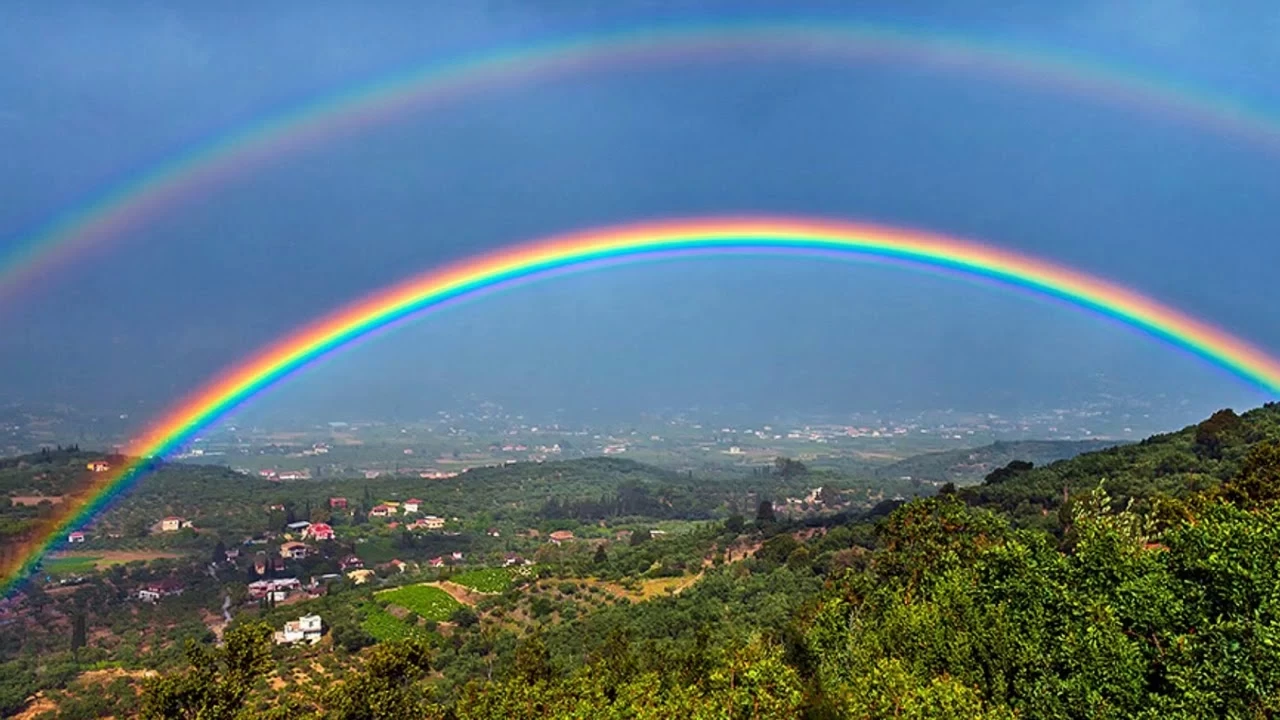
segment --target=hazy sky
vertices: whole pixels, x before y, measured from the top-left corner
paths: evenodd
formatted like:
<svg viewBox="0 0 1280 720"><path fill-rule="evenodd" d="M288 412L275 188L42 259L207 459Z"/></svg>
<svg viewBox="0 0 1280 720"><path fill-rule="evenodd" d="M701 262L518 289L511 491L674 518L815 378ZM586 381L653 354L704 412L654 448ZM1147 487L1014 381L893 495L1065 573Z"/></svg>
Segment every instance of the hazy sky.
<svg viewBox="0 0 1280 720"><path fill-rule="evenodd" d="M1131 285L1279 352L1280 153L1165 115L1001 80L878 63L855 65L773 56L628 68L502 89L403 117L261 167L176 206L54 275L0 312L0 394L7 398L68 400L95 408L158 407L292 327L388 283L470 253L570 229L665 216L743 211L831 216L909 225L975 238L1043 256ZM1138 334L1068 308L990 287L890 268L798 260L702 259L592 273L513 291L421 319L300 375L260 403L312 411L427 415L472 393L525 409L610 407L623 414L663 405L734 404L799 411L961 406L978 410L1065 403L1104 387L1186 400L1191 413L1266 399L1232 378ZM574 34L721 17L836 17L1038 45L1142 67L1267 108L1280 106L1280 5L1179 1L1073 3L1069 11L1039 1L984 14L952 2L918 2L912 14L888 9L904 3L723 3L613 2L608 13L568 0L467 2L337 3L20 2L8 0L0 30L0 236L6 242L185 148L316 96L436 59Z"/></svg>

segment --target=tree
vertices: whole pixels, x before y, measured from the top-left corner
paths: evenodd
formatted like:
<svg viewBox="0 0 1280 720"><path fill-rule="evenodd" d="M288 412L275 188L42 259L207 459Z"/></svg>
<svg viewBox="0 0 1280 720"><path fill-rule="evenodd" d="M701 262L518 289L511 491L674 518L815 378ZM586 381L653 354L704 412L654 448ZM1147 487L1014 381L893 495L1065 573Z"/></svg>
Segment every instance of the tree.
<svg viewBox="0 0 1280 720"><path fill-rule="evenodd" d="M215 545L211 557L211 562L215 564L220 564L226 561L226 545L220 540L218 540Z"/></svg>
<svg viewBox="0 0 1280 720"><path fill-rule="evenodd" d="M469 607L463 605L455 610L450 617L450 621L456 624L458 627L465 628L471 627L477 623L479 619L475 612Z"/></svg>
<svg viewBox="0 0 1280 720"><path fill-rule="evenodd" d="M514 674L517 678L529 684L550 680L553 673L550 658L550 653L540 636L534 635L527 638L516 647Z"/></svg>
<svg viewBox="0 0 1280 720"><path fill-rule="evenodd" d="M414 640L379 644L370 650L363 665L363 670L323 694L322 701L327 711L326 716L338 720L389 720L403 718L433 717L425 690L420 682L430 669L428 646Z"/></svg>
<svg viewBox="0 0 1280 720"><path fill-rule="evenodd" d="M1003 483L1013 478L1030 471L1034 468L1033 463L1019 460L1015 460L1002 467L993 471L984 478L984 484L989 485L994 485Z"/></svg>
<svg viewBox="0 0 1280 720"><path fill-rule="evenodd" d="M1222 486L1221 493L1224 499L1244 509L1254 509L1270 506L1280 500L1280 441L1268 440L1254 445L1247 454L1236 477Z"/></svg>
<svg viewBox="0 0 1280 720"><path fill-rule="evenodd" d="M256 681L266 675L270 668L270 640L272 633L270 626L259 623L229 629L225 634L223 648L209 648L190 639L186 643L187 670L178 674L151 679L145 682L141 716L148 720L179 718L206 720L228 720L243 716L247 709L244 702Z"/></svg>
<svg viewBox="0 0 1280 720"><path fill-rule="evenodd" d="M801 476L807 473L808 469L802 462L780 456L775 459L774 471L776 475L788 480Z"/></svg>
<svg viewBox="0 0 1280 720"><path fill-rule="evenodd" d="M1221 458L1223 449L1234 440L1242 423L1240 417L1232 409L1228 408L1216 412L1209 418L1197 425L1195 435L1195 449L1200 453L1211 458Z"/></svg>
<svg viewBox="0 0 1280 720"><path fill-rule="evenodd" d="M756 515L756 519L757 523L762 524L772 523L776 521L775 513L772 503L767 499L762 499L759 504Z"/></svg>
<svg viewBox="0 0 1280 720"><path fill-rule="evenodd" d="M745 518L740 514L733 514L726 519L725 524L725 530L736 535L742 533L745 528Z"/></svg>
<svg viewBox="0 0 1280 720"><path fill-rule="evenodd" d="M603 543L597 546L593 558L593 564L598 565L604 565L608 560L608 555Z"/></svg>
<svg viewBox="0 0 1280 720"><path fill-rule="evenodd" d="M83 612L75 613L72 624L71 649L74 653L86 645L86 618Z"/></svg>
<svg viewBox="0 0 1280 720"><path fill-rule="evenodd" d="M145 519L140 516L132 516L124 524L123 533L126 537L133 538L142 538L147 536L149 532L149 528Z"/></svg>
<svg viewBox="0 0 1280 720"><path fill-rule="evenodd" d="M375 643L375 639L366 632L358 624L350 623L342 623L334 626L331 631L331 637L335 644L352 653L356 652Z"/></svg>

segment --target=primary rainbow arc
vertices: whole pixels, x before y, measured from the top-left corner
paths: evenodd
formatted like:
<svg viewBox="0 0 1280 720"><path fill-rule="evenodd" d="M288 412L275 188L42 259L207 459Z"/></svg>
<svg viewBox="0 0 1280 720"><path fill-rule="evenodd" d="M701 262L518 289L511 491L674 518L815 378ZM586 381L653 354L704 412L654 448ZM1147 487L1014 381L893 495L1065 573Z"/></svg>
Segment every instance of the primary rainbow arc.
<svg viewBox="0 0 1280 720"><path fill-rule="evenodd" d="M1 568L8 587L32 570L41 556L69 530L84 523L140 476L147 459L164 456L226 413L305 365L398 320L511 283L602 263L622 263L666 254L768 252L849 256L905 261L993 280L1063 300L1091 312L1114 319L1191 352L1272 393L1280 394L1280 362L1246 341L1119 285L1038 259L994 247L921 231L829 220L776 217L722 217L635 224L572 233L495 252L429 272L355 302L286 337L204 386L156 422L127 451L136 460L112 473L77 500L64 502L65 513L19 560Z"/></svg>

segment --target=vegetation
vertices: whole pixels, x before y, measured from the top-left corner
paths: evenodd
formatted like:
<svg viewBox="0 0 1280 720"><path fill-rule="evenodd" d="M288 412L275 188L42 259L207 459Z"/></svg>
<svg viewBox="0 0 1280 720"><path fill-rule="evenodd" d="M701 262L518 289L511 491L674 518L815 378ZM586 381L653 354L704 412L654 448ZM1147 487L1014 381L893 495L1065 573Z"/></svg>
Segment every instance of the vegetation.
<svg viewBox="0 0 1280 720"><path fill-rule="evenodd" d="M427 585L412 585L388 591L377 596L380 602L399 606L407 609L426 620L445 621L462 605L446 592L438 587Z"/></svg>
<svg viewBox="0 0 1280 720"><path fill-rule="evenodd" d="M334 558L375 543L403 559L435 557L456 542L466 560L381 567L362 585L336 572L328 587L283 604L245 598L245 567L208 569L209 556L125 564L94 572L76 586L55 581L27 589L21 616L36 619L1 634L0 700L6 713L22 706L32 688L68 688L47 695L62 713L150 717L1268 718L1280 712L1280 406L1217 415L1196 427L1038 467L1028 459L994 468L979 486L946 488L936 496L880 504L842 502L848 491L818 493L829 473L786 458L743 482L751 490L695 490L680 478L608 461L587 463L610 479L593 486L582 467L563 474L575 478L564 496L543 494L556 478L545 466L502 469L507 480L533 489L506 515L460 516L456 537L443 533L403 540L400 528L338 516ZM305 612L322 615L326 639L314 646L272 646L270 634ZM160 669L152 681L126 675L101 678L129 688L110 701L85 700L94 668ZM159 577L183 576L185 594L150 605L127 599L129 589ZM718 498L710 517L651 506L648 498ZM818 508L796 517L790 488L808 486ZM290 562L285 574L306 575L335 561L325 556ZM228 597L234 614L219 646L210 628ZM573 530L552 542L529 531Z"/></svg>
<svg viewBox="0 0 1280 720"><path fill-rule="evenodd" d="M504 568L486 568L467 571L450 577L451 582L462 585L482 593L499 593L508 589L512 584L512 575L510 571Z"/></svg>

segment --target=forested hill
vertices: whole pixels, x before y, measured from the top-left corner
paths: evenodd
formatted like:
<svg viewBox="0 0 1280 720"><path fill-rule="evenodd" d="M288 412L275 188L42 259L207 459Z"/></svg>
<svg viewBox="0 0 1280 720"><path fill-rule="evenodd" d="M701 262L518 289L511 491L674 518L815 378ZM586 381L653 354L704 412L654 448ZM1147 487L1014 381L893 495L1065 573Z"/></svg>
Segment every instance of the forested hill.
<svg viewBox="0 0 1280 720"><path fill-rule="evenodd" d="M1280 403L1271 403L1240 415L1227 408L1200 423L1170 433L1155 435L1137 443L1087 453L1039 467L1017 460L988 474L981 485L959 489L960 496L971 504L1003 510L1022 520L1041 516L1051 527L1057 521L1054 511L1063 505L1063 498L1089 492L1104 480L1108 492L1120 499L1134 498L1140 508L1150 507L1157 498L1183 498L1195 492L1212 488L1238 475L1242 462L1252 446L1265 441L1280 439Z"/></svg>
<svg viewBox="0 0 1280 720"><path fill-rule="evenodd" d="M975 448L934 452L913 456L878 469L875 476L881 479L894 479L905 477L926 481L951 482L957 485L978 484L992 471L1014 461L1022 461L1041 465L1116 446L1116 441L1093 440L1073 441L1033 440L1029 441L998 441L988 445Z"/></svg>

